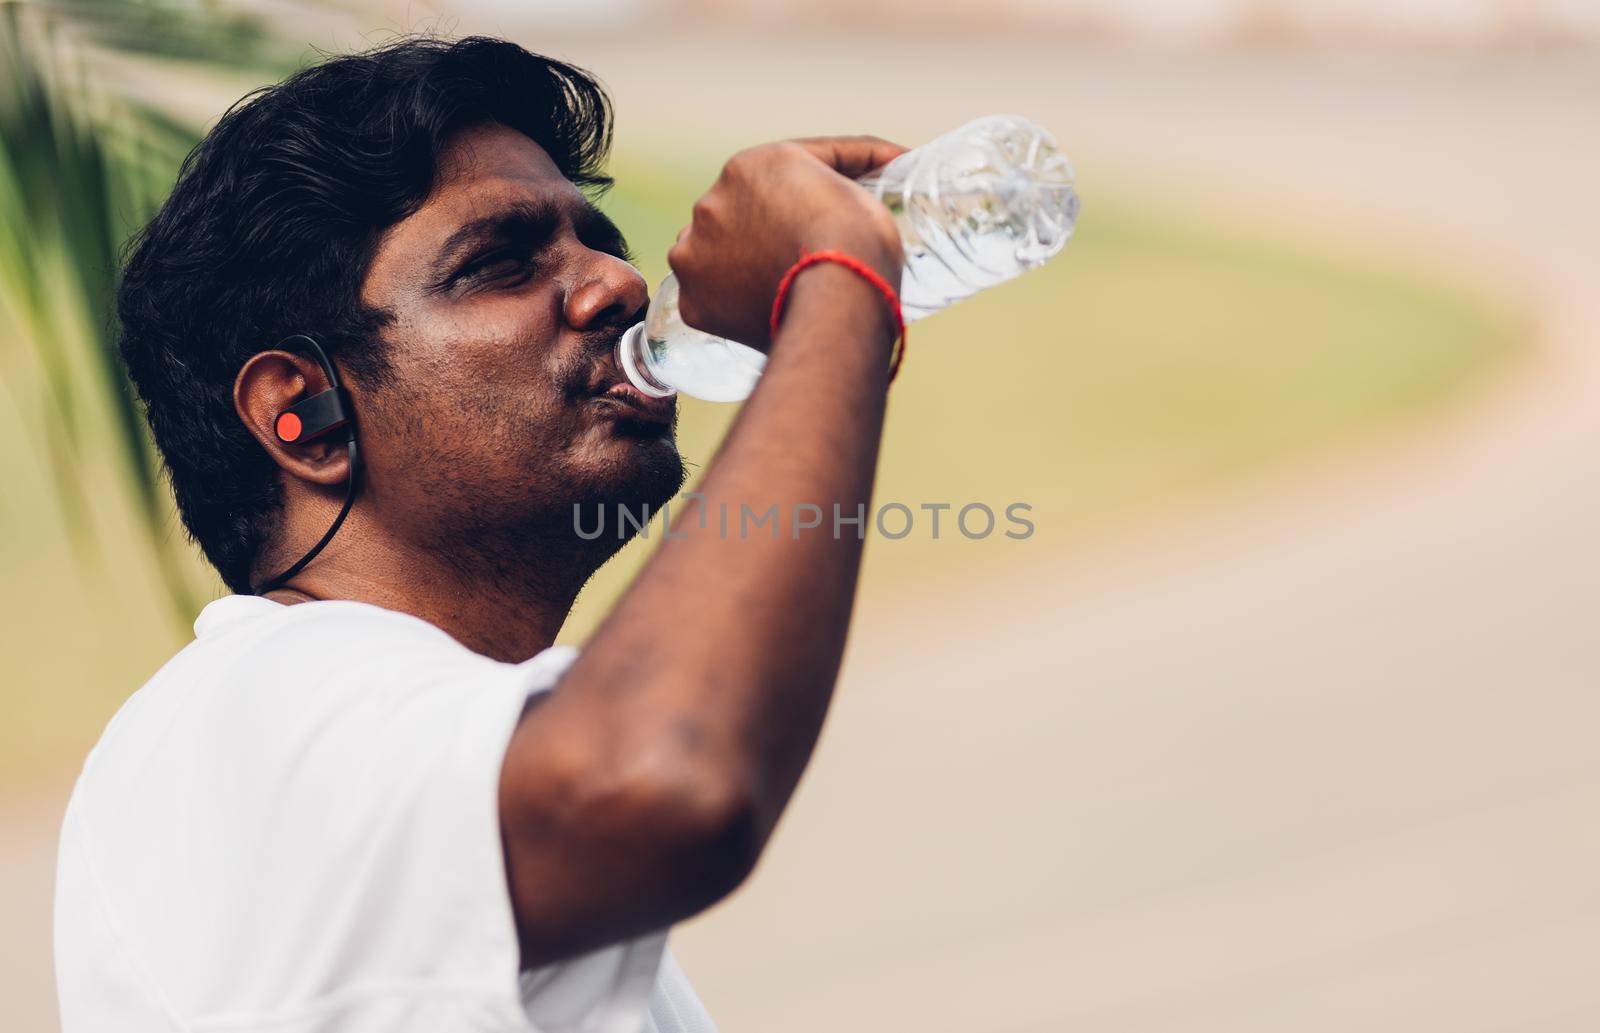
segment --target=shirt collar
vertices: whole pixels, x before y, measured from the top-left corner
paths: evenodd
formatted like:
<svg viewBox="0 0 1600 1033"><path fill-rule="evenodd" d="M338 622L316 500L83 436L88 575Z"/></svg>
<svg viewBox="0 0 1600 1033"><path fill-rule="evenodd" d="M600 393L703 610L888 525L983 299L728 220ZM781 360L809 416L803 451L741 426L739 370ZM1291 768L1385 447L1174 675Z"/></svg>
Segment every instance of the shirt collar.
<svg viewBox="0 0 1600 1033"><path fill-rule="evenodd" d="M194 622L195 636L200 637L215 633L227 625L236 621L269 614L281 610L285 605L260 596L248 595L228 595L215 600L204 607Z"/></svg>

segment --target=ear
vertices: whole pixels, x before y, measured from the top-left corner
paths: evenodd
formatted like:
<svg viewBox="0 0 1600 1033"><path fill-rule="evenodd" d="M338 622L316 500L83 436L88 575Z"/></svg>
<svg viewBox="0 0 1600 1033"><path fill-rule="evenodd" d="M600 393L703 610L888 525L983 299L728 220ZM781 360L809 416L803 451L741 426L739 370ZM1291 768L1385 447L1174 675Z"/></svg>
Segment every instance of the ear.
<svg viewBox="0 0 1600 1033"><path fill-rule="evenodd" d="M282 470L292 476L319 485L343 484L349 476L349 463L343 435L337 433L304 442L286 443L275 432L279 415L292 406L328 388L326 376L314 360L286 351L274 350L257 353L245 363L235 380L233 395L236 412L246 427Z"/></svg>

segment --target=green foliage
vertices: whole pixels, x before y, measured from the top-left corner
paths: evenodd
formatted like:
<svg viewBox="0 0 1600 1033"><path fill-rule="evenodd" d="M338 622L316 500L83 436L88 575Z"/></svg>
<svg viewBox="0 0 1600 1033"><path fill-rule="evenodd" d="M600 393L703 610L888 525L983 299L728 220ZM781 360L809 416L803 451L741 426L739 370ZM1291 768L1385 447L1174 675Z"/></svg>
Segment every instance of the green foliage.
<svg viewBox="0 0 1600 1033"><path fill-rule="evenodd" d="M149 543L175 613L187 618L195 604L168 535L172 511L159 479L143 420L115 353L112 302L121 243L151 216L194 137L158 113L113 100L97 90L87 69L92 47L60 9L10 3L0 6L0 325L4 330L0 372L25 416L26 444L46 458L62 517L80 563L104 577L110 574L98 545L91 494L124 495ZM109 476L100 460L109 454L112 460Z"/></svg>
<svg viewBox="0 0 1600 1033"><path fill-rule="evenodd" d="M78 37L93 45L122 52L226 62L233 67L272 69L282 62L281 43L276 42L259 18L243 11L228 9L214 2L188 2L177 0L50 0L17 6L29 6L43 16L71 26Z"/></svg>

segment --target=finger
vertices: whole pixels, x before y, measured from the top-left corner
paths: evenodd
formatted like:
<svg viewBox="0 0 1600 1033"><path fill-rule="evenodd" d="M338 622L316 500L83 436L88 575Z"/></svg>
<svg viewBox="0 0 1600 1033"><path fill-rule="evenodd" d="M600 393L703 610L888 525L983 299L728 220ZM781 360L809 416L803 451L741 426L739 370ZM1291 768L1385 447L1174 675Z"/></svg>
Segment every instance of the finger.
<svg viewBox="0 0 1600 1033"><path fill-rule="evenodd" d="M879 167L906 151L906 147L872 136L839 136L829 137L800 138L794 141L816 157L847 177L855 178Z"/></svg>

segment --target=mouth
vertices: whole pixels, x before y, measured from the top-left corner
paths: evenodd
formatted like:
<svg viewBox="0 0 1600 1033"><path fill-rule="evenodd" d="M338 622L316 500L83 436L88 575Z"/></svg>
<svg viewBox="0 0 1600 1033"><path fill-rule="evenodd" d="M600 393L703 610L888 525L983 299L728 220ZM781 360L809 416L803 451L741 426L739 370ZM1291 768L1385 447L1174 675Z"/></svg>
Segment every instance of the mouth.
<svg viewBox="0 0 1600 1033"><path fill-rule="evenodd" d="M612 381L592 394L591 400L603 408L612 410L624 418L640 422L671 426L676 412L676 401L674 397L659 398L648 396L624 381Z"/></svg>

